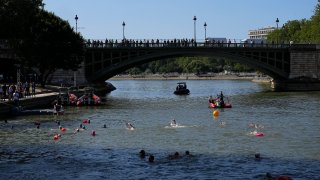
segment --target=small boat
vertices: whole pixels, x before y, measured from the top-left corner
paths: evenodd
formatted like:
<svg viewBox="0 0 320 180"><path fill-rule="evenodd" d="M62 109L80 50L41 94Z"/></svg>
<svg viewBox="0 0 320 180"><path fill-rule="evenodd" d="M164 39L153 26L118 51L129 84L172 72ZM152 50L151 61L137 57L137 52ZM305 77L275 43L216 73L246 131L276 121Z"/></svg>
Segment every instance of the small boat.
<svg viewBox="0 0 320 180"><path fill-rule="evenodd" d="M101 98L98 96L94 94L85 94L79 98L78 99L76 104L77 106L84 105L100 105L101 103Z"/></svg>
<svg viewBox="0 0 320 180"><path fill-rule="evenodd" d="M94 94L94 88L90 87L86 87L85 89L84 87L84 91L85 91L83 95L77 99L76 105L80 106L81 105L101 105L101 98L98 96Z"/></svg>
<svg viewBox="0 0 320 180"><path fill-rule="evenodd" d="M212 97L211 95L208 101L210 109L211 108L232 108L232 105L228 102L227 104L224 100L224 96L225 97L222 92L222 90L220 94L221 95L217 95L217 98L212 98Z"/></svg>
<svg viewBox="0 0 320 180"><path fill-rule="evenodd" d="M174 90L174 94L179 95L188 95L190 92L188 88L187 90L187 87L186 82L180 82L176 83L178 84L175 91Z"/></svg>

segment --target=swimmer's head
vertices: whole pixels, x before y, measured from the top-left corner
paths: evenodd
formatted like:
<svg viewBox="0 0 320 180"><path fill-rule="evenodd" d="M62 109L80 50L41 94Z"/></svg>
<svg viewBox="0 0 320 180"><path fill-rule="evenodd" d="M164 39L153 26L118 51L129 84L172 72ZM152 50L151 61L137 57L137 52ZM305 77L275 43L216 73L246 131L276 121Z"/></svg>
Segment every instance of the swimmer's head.
<svg viewBox="0 0 320 180"><path fill-rule="evenodd" d="M260 159L261 155L260 157L260 153L256 153L255 156L256 159Z"/></svg>
<svg viewBox="0 0 320 180"><path fill-rule="evenodd" d="M151 155L149 157L149 162L154 162L154 157L155 156Z"/></svg>

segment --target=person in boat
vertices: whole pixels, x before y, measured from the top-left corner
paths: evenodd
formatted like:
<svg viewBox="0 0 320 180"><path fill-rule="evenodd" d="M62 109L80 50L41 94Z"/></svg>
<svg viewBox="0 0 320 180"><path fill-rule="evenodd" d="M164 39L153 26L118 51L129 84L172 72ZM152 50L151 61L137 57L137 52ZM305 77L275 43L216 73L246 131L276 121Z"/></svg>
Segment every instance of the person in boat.
<svg viewBox="0 0 320 180"><path fill-rule="evenodd" d="M218 101L219 99L218 104L218 106L223 107L225 103L224 102L224 96L221 90L220 95L218 95Z"/></svg>
<svg viewBox="0 0 320 180"><path fill-rule="evenodd" d="M222 90L218 96L219 100L223 100L224 96Z"/></svg>
<svg viewBox="0 0 320 180"><path fill-rule="evenodd" d="M185 84L181 87L183 87L183 89L187 89L187 85Z"/></svg>
<svg viewBox="0 0 320 180"><path fill-rule="evenodd" d="M214 103L215 99L210 95L209 99L208 100L209 103Z"/></svg>

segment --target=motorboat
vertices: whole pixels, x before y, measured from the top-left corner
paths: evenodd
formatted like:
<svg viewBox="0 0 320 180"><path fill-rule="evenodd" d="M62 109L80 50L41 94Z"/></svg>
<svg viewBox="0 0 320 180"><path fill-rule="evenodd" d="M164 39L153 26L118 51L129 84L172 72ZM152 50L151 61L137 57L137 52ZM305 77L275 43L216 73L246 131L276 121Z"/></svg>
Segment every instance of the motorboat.
<svg viewBox="0 0 320 180"><path fill-rule="evenodd" d="M190 94L189 88L188 90L187 87L186 82L179 82L177 83L178 85L176 87L176 91L175 89L174 94L179 95L186 95Z"/></svg>

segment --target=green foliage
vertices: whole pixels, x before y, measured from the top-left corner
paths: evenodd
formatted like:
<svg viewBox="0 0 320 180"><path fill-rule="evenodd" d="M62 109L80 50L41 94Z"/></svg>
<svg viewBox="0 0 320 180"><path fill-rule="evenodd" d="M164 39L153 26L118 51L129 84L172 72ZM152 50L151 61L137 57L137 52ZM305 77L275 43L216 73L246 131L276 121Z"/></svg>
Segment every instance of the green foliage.
<svg viewBox="0 0 320 180"><path fill-rule="evenodd" d="M304 19L300 20L295 20L289 21L283 25L283 27L278 30L273 31L273 32L268 35L268 41L270 42L274 41L275 42L280 41L278 42L283 42L288 43L292 41L296 43L320 43L320 1L318 0L318 4L316 6L314 11L314 15L308 20Z"/></svg>
<svg viewBox="0 0 320 180"><path fill-rule="evenodd" d="M192 73L199 74L211 72L215 72L216 73L221 72L224 70L230 70L238 72L246 72L253 71L253 69L245 65L242 65L238 63L234 63L231 61L223 59L217 59L210 57L180 57L175 59L167 59L155 61L136 67L130 69L126 72L130 74L151 73L168 73L172 72L185 73Z"/></svg>
<svg viewBox="0 0 320 180"><path fill-rule="evenodd" d="M0 3L0 22L1 26L0 31L0 38L3 39L21 39L31 34L31 25L35 22L35 18L40 10L39 8L42 4L42 0L1 0Z"/></svg>
<svg viewBox="0 0 320 180"><path fill-rule="evenodd" d="M38 75L43 86L44 86L49 75L59 68L76 70L82 61L82 57L84 53L84 41L81 35L74 32L67 21L65 21L51 13L45 11L41 8L42 0L2 0L0 3L0 23L5 25L0 29L0 38L8 40L10 44L19 56L20 62L17 63L34 70Z"/></svg>

